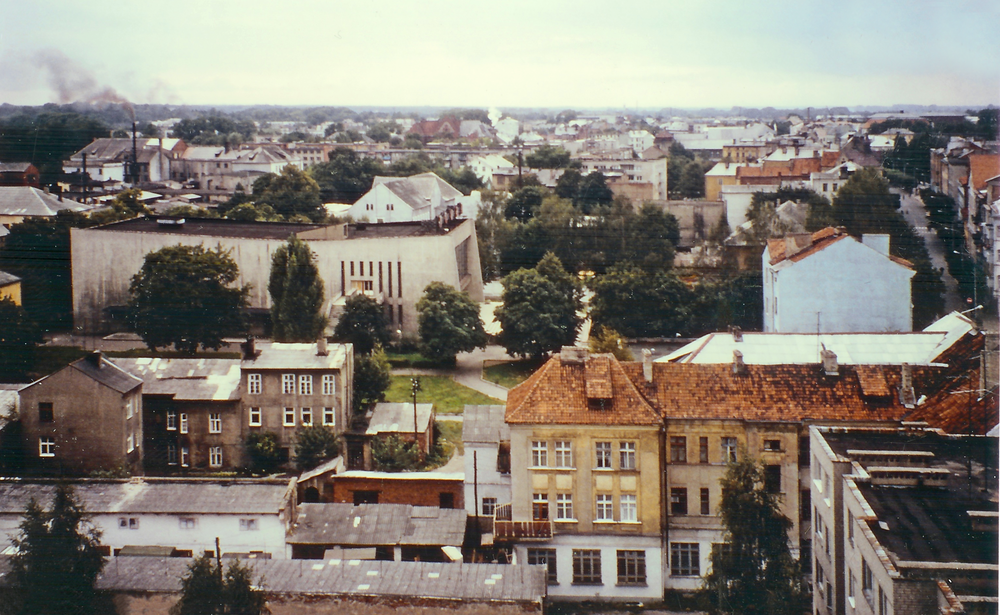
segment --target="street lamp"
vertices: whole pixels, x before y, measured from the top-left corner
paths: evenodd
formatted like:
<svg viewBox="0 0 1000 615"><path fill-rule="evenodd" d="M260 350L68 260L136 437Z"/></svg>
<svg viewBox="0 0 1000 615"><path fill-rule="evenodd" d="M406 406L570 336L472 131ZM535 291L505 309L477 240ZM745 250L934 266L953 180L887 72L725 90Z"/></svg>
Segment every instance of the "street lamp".
<svg viewBox="0 0 1000 615"><path fill-rule="evenodd" d="M419 377L413 377L411 380L411 393L413 401L414 438L414 442L419 452L419 444L417 420L417 395L422 389L421 383Z"/></svg>

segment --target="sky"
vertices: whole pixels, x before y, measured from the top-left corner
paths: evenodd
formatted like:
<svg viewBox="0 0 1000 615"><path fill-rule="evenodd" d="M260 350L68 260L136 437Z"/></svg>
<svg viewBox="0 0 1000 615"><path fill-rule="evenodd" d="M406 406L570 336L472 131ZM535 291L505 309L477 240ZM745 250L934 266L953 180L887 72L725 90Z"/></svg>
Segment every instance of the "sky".
<svg viewBox="0 0 1000 615"><path fill-rule="evenodd" d="M140 1L0 0L0 102L22 104L120 98L139 103L218 105L274 104L279 105L601 108L806 107L914 104L975 107L1000 103L1000 3L996 0L685 1L635 0L622 4L589 0L479 2L475 1L201 0Z"/></svg>

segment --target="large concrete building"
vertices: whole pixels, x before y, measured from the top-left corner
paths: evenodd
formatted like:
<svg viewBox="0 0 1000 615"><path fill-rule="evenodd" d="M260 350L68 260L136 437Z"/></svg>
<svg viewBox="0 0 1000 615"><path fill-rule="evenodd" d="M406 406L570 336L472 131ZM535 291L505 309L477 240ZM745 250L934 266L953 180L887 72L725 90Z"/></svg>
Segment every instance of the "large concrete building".
<svg viewBox="0 0 1000 615"><path fill-rule="evenodd" d="M271 307L267 289L273 252L293 234L307 242L317 257L317 264L325 285L325 307L333 325L346 297L363 291L382 302L393 329L408 333L417 332L416 304L428 284L437 280L469 293L474 301L483 301L483 287L474 221L450 218L450 214L432 221L377 224L346 224L334 225L246 222L218 219L139 218L97 227L71 230L74 324L82 331L102 331L111 328L110 316L128 303L130 279L140 270L146 253L180 244L228 250L240 269L239 284L250 284L250 308L264 311Z"/></svg>

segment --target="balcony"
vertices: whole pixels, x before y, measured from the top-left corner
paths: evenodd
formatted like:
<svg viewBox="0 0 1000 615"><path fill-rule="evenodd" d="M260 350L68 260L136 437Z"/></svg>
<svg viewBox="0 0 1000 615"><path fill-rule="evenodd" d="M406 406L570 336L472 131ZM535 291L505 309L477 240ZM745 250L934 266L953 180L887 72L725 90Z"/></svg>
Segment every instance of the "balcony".
<svg viewBox="0 0 1000 615"><path fill-rule="evenodd" d="M549 520L541 521L512 521L511 503L496 506L493 525L493 543L509 543L531 541L546 541L552 538L552 524Z"/></svg>

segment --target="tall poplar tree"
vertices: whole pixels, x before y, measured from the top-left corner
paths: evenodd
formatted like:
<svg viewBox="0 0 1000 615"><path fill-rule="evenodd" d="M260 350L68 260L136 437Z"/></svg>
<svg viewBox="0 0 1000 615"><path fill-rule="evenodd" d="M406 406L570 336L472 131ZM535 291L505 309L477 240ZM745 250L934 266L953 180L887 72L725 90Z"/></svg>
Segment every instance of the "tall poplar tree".
<svg viewBox="0 0 1000 615"><path fill-rule="evenodd" d="M327 324L327 317L322 313L324 298L324 286L315 261L315 255L306 243L292 234L286 244L274 251L268 287L272 302L271 313L274 340L282 342L306 342L315 340L322 334Z"/></svg>

